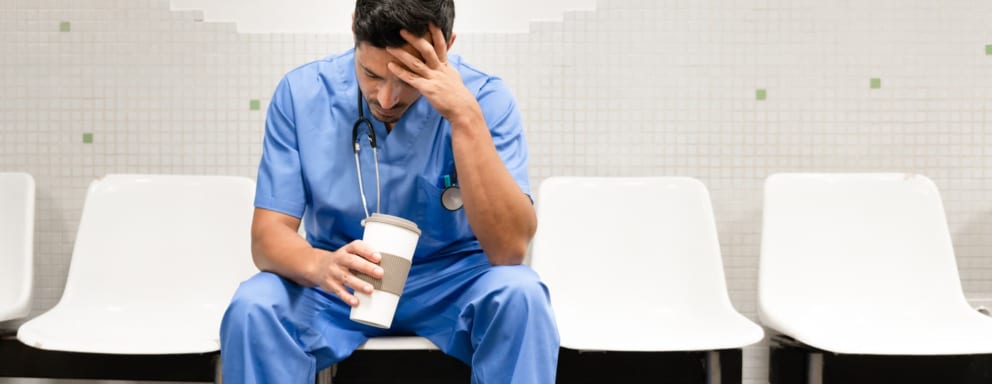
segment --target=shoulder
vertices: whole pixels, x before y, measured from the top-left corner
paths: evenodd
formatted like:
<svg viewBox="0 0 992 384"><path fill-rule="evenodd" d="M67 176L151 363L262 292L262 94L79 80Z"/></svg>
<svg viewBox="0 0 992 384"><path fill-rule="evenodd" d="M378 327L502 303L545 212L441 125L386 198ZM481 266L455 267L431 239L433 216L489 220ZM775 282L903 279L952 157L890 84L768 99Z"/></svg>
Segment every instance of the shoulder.
<svg viewBox="0 0 992 384"><path fill-rule="evenodd" d="M289 88L293 94L302 93L310 93L317 91L332 92L336 89L346 88L353 80L354 53L352 48L347 51L303 64L287 72L282 79L280 86Z"/></svg>
<svg viewBox="0 0 992 384"><path fill-rule="evenodd" d="M500 78L483 71L465 61L461 56L453 54L449 56L452 65L456 67L459 72L466 87L475 94L477 98L491 92L510 93Z"/></svg>

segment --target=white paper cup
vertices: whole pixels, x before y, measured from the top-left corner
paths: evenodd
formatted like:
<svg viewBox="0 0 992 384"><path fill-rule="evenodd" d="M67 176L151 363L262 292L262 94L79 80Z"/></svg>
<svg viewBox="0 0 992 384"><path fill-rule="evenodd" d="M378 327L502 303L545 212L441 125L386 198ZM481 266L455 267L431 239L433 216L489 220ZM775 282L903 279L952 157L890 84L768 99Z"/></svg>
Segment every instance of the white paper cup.
<svg viewBox="0 0 992 384"><path fill-rule="evenodd" d="M375 213L364 221L364 231L363 240L381 254L382 259L379 265L384 269L384 278L375 280L369 276L356 272L356 276L372 285L375 289L371 295L355 290L355 295L359 301L359 305L351 308L350 317L353 321L380 328L390 328L404 286L412 263L412 258L421 232L415 223L396 216Z"/></svg>

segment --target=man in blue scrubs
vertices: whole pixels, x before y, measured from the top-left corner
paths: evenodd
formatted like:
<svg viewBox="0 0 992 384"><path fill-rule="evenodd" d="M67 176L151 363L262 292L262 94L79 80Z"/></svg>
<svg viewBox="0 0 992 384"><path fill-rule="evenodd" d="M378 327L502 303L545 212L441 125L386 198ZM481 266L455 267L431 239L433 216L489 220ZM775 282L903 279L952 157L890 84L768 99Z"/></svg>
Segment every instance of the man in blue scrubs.
<svg viewBox="0 0 992 384"><path fill-rule="evenodd" d="M521 264L537 224L529 190L526 147L520 114L505 83L446 53L456 39L452 32L454 5L452 0L357 0L354 18L355 49L289 71L278 85L268 111L252 228L253 259L262 272L241 285L224 317L221 331L223 374L227 383L313 383L316 372L346 358L371 336L421 334L446 352L472 367L472 383L554 383L559 342L546 288L530 268ZM381 279L380 254L361 240L366 212L377 211L414 221L423 230L391 329L372 328L349 320L350 308L359 304L352 291L372 292L372 286L355 276L359 272ZM358 185L352 129L360 113L370 118L377 140L379 178L364 127L359 126L360 159L365 201ZM453 183L460 188L463 206L442 206L441 192ZM306 240L296 234L302 221L306 229Z"/></svg>

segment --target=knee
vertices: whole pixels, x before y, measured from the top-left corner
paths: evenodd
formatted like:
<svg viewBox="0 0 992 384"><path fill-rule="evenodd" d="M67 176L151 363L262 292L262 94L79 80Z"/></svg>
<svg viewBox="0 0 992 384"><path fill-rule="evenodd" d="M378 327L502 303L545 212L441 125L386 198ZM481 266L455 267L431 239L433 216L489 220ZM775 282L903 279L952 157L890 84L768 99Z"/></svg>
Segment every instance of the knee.
<svg viewBox="0 0 992 384"><path fill-rule="evenodd" d="M242 283L236 291L225 313L222 324L222 329L226 329L232 326L243 324L249 321L267 318L267 314L274 313L275 309L289 300L288 282L277 275L266 272L261 272Z"/></svg>
<svg viewBox="0 0 992 384"><path fill-rule="evenodd" d="M548 289L540 280L537 274L527 266L501 266L495 267L486 274L488 288L500 303L509 307L526 308L530 311L544 312L549 310L550 304Z"/></svg>

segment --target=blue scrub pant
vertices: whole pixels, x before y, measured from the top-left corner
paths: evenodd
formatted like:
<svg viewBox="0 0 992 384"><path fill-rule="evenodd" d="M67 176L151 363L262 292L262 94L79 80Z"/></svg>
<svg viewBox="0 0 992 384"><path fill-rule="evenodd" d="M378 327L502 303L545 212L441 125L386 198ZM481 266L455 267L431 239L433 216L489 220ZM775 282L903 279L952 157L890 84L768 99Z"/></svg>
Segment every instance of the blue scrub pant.
<svg viewBox="0 0 992 384"><path fill-rule="evenodd" d="M414 334L428 338L444 352L472 366L472 383L513 383L546 384L554 383L558 356L559 340L546 288L533 270L526 266L491 266L483 253L464 257L447 257L413 264L391 328L387 330L367 326L348 320L350 308L335 296L319 289L303 287L274 274L262 272L241 284L225 314L221 328L223 380L228 383L314 383L316 372L346 358L360 345L372 336Z"/></svg>

